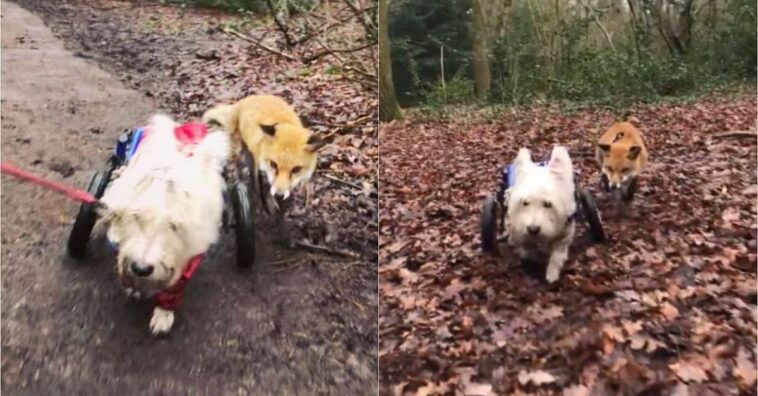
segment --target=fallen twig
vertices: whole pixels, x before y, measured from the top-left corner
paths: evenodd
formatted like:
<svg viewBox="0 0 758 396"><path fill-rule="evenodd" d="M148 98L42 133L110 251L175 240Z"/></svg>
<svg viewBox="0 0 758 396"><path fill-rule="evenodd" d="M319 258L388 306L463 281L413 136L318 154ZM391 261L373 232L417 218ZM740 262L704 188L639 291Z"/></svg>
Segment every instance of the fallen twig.
<svg viewBox="0 0 758 396"><path fill-rule="evenodd" d="M315 245L304 241L299 241L295 243L299 247L305 248L322 252L339 255L352 258L360 259L361 257L360 255L354 252L349 251L340 249L336 249L323 246L319 245Z"/></svg>
<svg viewBox="0 0 758 396"><path fill-rule="evenodd" d="M748 137L754 138L758 138L758 133L757 135L755 131L728 131L730 132L725 132L712 135L709 137L715 138Z"/></svg>
<svg viewBox="0 0 758 396"><path fill-rule="evenodd" d="M328 174L324 174L324 176L328 179L345 185L359 190L363 190L363 187L360 186L354 183L343 180L336 177Z"/></svg>
<svg viewBox="0 0 758 396"><path fill-rule="evenodd" d="M376 116L373 114L369 114L358 118L348 123L344 124L334 124L309 120L308 121L309 124L313 125L326 126L324 127L334 128L345 129L354 127L369 119Z"/></svg>
<svg viewBox="0 0 758 396"><path fill-rule="evenodd" d="M222 31L225 33L233 35L246 41L250 42L263 49L280 56L292 61L297 61L298 59L292 56L270 47L258 41L235 30L228 28L224 28Z"/></svg>
<svg viewBox="0 0 758 396"><path fill-rule="evenodd" d="M322 44L325 49L315 54L305 57L301 60L305 63L309 63L323 56L331 54L336 56L336 53L348 53L355 52L366 49L372 47L376 45L376 43L370 43L360 46L352 48L332 49ZM318 41L320 44L322 43Z"/></svg>
<svg viewBox="0 0 758 396"><path fill-rule="evenodd" d="M273 18L280 31L282 32L287 44L290 48L297 44L297 42L290 38L288 28L286 22L281 21L272 0L267 0L266 2Z"/></svg>

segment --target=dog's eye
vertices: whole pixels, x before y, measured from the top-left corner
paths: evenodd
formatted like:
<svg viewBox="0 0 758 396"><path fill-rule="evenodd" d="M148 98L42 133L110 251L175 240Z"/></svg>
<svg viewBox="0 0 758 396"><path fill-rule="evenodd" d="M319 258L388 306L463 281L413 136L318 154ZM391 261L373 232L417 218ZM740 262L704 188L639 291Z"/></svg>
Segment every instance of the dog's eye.
<svg viewBox="0 0 758 396"><path fill-rule="evenodd" d="M613 172L613 169L609 166L607 166L606 169L608 172Z"/></svg>
<svg viewBox="0 0 758 396"><path fill-rule="evenodd" d="M273 161L270 161L269 164L274 170L277 170L278 166L277 168L277 163Z"/></svg>
<svg viewBox="0 0 758 396"><path fill-rule="evenodd" d="M543 204L543 206L546 208L551 208L553 206L552 202L546 201Z"/></svg>
<svg viewBox="0 0 758 396"><path fill-rule="evenodd" d="M523 206L528 206L529 204L529 202L525 200L523 201L522 202Z"/></svg>
<svg viewBox="0 0 758 396"><path fill-rule="evenodd" d="M291 173L296 174L294 173L299 173L302 169L302 167L300 166L296 166L292 168Z"/></svg>
<svg viewBox="0 0 758 396"><path fill-rule="evenodd" d="M178 227L175 223L171 222L169 223L170 229L174 232L178 232Z"/></svg>
<svg viewBox="0 0 758 396"><path fill-rule="evenodd" d="M620 171L623 173L628 173L630 170L630 168L624 168Z"/></svg>

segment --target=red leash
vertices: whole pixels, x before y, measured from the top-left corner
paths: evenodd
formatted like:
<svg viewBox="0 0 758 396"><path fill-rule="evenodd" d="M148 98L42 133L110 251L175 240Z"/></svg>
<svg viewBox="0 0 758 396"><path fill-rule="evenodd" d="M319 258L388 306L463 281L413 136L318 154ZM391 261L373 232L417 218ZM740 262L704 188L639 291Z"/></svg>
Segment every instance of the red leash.
<svg viewBox="0 0 758 396"><path fill-rule="evenodd" d="M90 194L86 191L77 189L52 181L46 179L34 174L27 172L7 163L0 162L0 172L14 177L46 188L63 194L76 201L92 204L98 201Z"/></svg>

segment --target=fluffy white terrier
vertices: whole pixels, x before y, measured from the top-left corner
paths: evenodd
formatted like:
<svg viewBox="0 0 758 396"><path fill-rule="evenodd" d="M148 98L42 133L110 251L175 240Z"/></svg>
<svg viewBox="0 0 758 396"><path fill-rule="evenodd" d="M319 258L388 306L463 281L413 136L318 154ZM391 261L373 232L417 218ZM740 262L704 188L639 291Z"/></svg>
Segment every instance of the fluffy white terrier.
<svg viewBox="0 0 758 396"><path fill-rule="evenodd" d="M149 296L166 289L177 283L188 260L206 251L218 239L224 204L222 195L225 184L221 171L230 153L230 141L227 133L210 133L193 148L193 153L190 157L180 152L180 145L174 134L175 122L165 116L158 115L152 118L149 126L150 132L142 141L136 153L125 167L119 170L120 175L110 186L101 200L105 207L104 223L108 225L107 238L118 246L117 273L121 279L128 279L128 283L137 292L144 296ZM150 331L155 335L170 331L174 321L174 311L155 307L150 323Z"/></svg>
<svg viewBox="0 0 758 396"><path fill-rule="evenodd" d="M521 148L515 160L516 176L515 184L506 191L507 213L507 226L508 243L523 261L532 262L547 262L546 279L550 284L558 280L562 268L568 256L568 250L575 232L574 214L577 208L574 193L573 167L567 149L556 145L546 166L539 166L532 162L529 150Z"/></svg>

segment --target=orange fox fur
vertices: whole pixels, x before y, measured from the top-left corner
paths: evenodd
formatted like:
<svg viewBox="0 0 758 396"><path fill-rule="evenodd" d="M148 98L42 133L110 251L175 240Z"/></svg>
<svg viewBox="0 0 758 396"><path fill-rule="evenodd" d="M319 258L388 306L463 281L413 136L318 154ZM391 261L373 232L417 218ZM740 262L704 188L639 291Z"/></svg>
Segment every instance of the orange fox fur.
<svg viewBox="0 0 758 396"><path fill-rule="evenodd" d="M619 188L625 183L639 175L648 160L648 152L643 140L641 132L629 122L622 122L611 125L599 139L596 151L596 158L603 174L606 176L611 189Z"/></svg>
<svg viewBox="0 0 758 396"><path fill-rule="evenodd" d="M216 122L231 134L236 146L234 153L238 152L240 138L252 155L257 168L265 173L271 186L271 195L287 198L296 186L310 179L317 165L317 152L323 145L321 141L305 127L292 107L282 98L271 95L252 95L234 104L222 104L208 110L203 116L203 121L207 123Z"/></svg>

